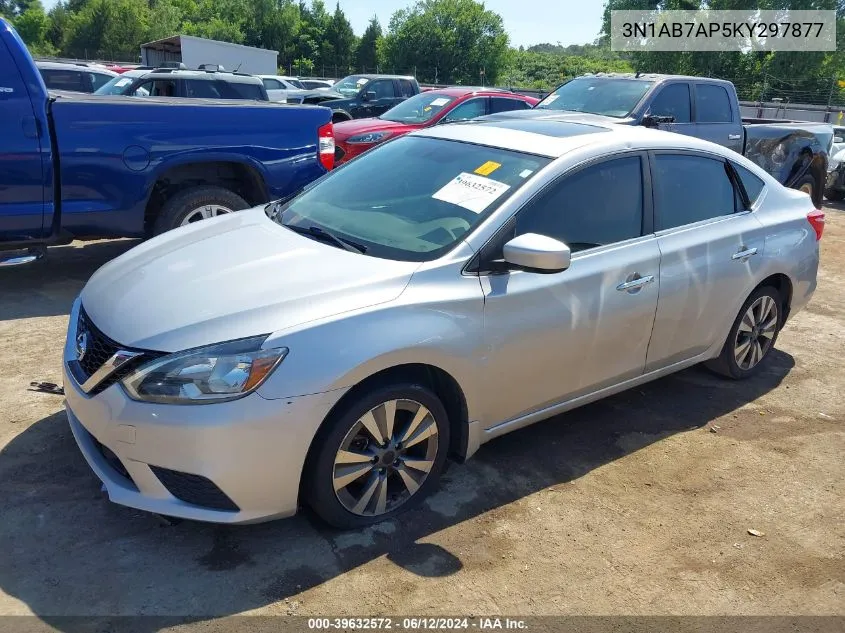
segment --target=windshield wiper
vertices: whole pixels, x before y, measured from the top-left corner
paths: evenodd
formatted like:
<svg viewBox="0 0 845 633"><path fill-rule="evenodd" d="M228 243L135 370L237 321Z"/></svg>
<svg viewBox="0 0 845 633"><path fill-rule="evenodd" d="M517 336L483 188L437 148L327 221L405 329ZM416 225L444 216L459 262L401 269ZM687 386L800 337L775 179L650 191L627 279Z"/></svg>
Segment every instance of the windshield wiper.
<svg viewBox="0 0 845 633"><path fill-rule="evenodd" d="M285 224L281 225L291 230L304 235L309 235L321 239L334 245L339 248L359 254L364 254L367 250L365 246L356 243L339 237L332 233L326 230L314 225L307 227Z"/></svg>

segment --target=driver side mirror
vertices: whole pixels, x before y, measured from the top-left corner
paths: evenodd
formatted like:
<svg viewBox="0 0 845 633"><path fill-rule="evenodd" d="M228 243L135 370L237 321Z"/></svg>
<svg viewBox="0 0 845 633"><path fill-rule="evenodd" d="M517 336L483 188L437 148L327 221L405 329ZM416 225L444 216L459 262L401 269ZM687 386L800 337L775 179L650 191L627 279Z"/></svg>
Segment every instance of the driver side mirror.
<svg viewBox="0 0 845 633"><path fill-rule="evenodd" d="M368 102L376 99L376 92L374 91L366 91L362 93L362 100L366 102Z"/></svg>
<svg viewBox="0 0 845 633"><path fill-rule="evenodd" d="M571 261L571 251L568 245L551 237L533 233L526 233L510 240L503 247L503 257L505 262L515 267L531 272L550 274L564 271L570 267Z"/></svg>
<svg viewBox="0 0 845 633"><path fill-rule="evenodd" d="M674 123L676 117L672 116L663 116L647 114L642 118L641 125L648 128L657 128L659 124L665 124Z"/></svg>

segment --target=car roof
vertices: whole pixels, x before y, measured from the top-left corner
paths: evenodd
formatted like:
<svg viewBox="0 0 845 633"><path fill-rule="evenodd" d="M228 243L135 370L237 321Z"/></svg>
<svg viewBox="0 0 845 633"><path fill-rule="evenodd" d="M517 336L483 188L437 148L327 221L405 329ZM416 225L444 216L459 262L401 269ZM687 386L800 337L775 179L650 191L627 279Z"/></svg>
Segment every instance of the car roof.
<svg viewBox="0 0 845 633"><path fill-rule="evenodd" d="M414 81L416 81L415 77L411 76L394 75L384 74L374 74L358 73L354 73L346 76L354 77L358 77L372 79L404 79Z"/></svg>
<svg viewBox="0 0 845 633"><path fill-rule="evenodd" d="M581 147L592 144L601 144L609 150L642 149L675 149L700 150L727 156L733 151L710 142L684 135L636 126L619 125L611 123L602 124L589 119L570 115L560 115L540 118L522 119L489 119L481 118L459 123L436 126L413 132L412 136L420 136L465 142L556 158Z"/></svg>
<svg viewBox="0 0 845 633"><path fill-rule="evenodd" d="M81 72L96 72L112 76L116 76L119 74L103 66L91 64L79 64L62 62L36 61L36 65L39 69L62 70L67 70Z"/></svg>
<svg viewBox="0 0 845 633"><path fill-rule="evenodd" d="M656 73L587 73L576 77L573 79L592 78L602 78L623 79L640 81L661 82L671 80L694 81L706 83L721 84L728 84L734 86L731 82L726 80L706 77L681 75L675 75Z"/></svg>
<svg viewBox="0 0 845 633"><path fill-rule="evenodd" d="M423 94L429 95L434 94L440 94L449 96L458 97L473 94L484 96L504 96L511 97L515 96L519 97L528 98L527 96L504 89L490 88L467 86L455 86L444 88L437 88L425 91Z"/></svg>
<svg viewBox="0 0 845 633"><path fill-rule="evenodd" d="M231 83L258 84L263 85L260 78L252 75L244 74L238 74L226 72L197 70L173 69L156 69L152 70L148 70L140 76L146 79L159 77L163 78L170 77L189 78L203 80L222 80Z"/></svg>

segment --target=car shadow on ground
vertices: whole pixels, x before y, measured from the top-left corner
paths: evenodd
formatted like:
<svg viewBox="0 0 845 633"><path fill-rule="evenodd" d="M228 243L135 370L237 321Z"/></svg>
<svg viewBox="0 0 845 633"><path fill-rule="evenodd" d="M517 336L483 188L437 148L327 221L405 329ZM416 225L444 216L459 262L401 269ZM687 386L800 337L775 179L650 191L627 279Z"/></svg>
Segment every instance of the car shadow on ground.
<svg viewBox="0 0 845 633"><path fill-rule="evenodd" d="M420 539L552 486L574 480L602 466L678 433L699 430L712 420L733 411L775 389L794 366L793 356L775 350L760 373L745 382L726 381L696 367L496 439L482 447L465 465L451 465L442 479L440 491L420 507L393 520L362 530L342 533L323 526L306 512L291 519L251 526L224 527L188 522L165 528L154 516L107 503L95 478L75 446L63 412L55 413L24 430L0 452L0 544L0 590L17 599L48 624L62 630L98 631L109 622L106 614L165 616L133 622L132 630L150 631L187 621L197 621L251 610L282 601L382 556L418 577L449 576L463 567L459 554ZM93 616L85 619L63 620L68 615Z"/></svg>
<svg viewBox="0 0 845 633"><path fill-rule="evenodd" d="M24 318L65 315L69 313L73 300L93 273L102 265L138 244L139 240L104 240L95 242L82 243L78 242L68 246L49 248L46 259L31 264L0 269L0 321Z"/></svg>

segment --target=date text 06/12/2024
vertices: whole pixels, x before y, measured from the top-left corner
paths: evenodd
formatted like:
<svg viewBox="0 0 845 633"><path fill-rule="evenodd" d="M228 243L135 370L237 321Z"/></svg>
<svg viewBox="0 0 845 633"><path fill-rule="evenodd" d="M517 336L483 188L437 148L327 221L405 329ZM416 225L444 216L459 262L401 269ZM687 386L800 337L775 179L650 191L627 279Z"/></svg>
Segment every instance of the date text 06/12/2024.
<svg viewBox="0 0 845 633"><path fill-rule="evenodd" d="M405 632L427 630L443 631L448 630L524 630L528 628L525 620L503 617L457 617L453 618L443 617L406 617L402 618L386 617L345 617L341 618L308 618L308 629L315 630L391 630Z"/></svg>

